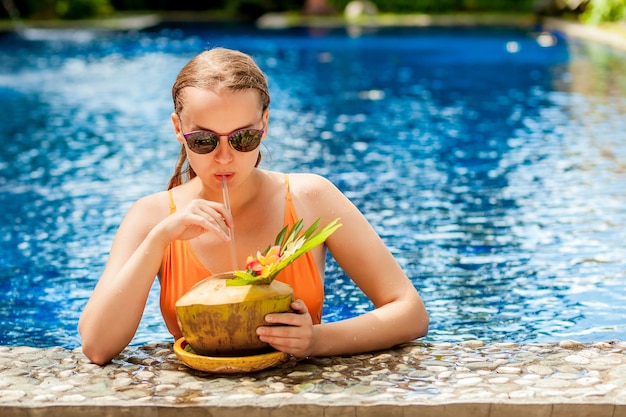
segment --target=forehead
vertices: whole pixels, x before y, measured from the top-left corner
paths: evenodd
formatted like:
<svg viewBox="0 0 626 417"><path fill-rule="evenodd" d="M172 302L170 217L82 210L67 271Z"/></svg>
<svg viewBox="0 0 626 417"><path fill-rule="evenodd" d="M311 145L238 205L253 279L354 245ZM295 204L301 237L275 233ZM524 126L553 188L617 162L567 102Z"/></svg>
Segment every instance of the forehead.
<svg viewBox="0 0 626 417"><path fill-rule="evenodd" d="M205 89L187 87L183 97L184 103L180 115L185 130L211 130L215 132L230 132L256 124L261 119L263 112L259 92L254 89L250 89L238 91L222 90L217 91Z"/></svg>
<svg viewBox="0 0 626 417"><path fill-rule="evenodd" d="M196 117L202 114L210 114L218 118L228 115L256 115L260 113L262 109L260 94L256 89L250 89L235 91L222 89L217 91L192 87L189 87L184 90L184 105L181 113L191 115Z"/></svg>

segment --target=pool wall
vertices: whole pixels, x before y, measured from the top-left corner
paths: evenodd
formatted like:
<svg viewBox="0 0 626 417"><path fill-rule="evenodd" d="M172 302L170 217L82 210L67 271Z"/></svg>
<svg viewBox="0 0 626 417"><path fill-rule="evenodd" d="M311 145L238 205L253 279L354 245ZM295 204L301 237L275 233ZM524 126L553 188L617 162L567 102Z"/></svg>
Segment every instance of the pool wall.
<svg viewBox="0 0 626 417"><path fill-rule="evenodd" d="M170 343L154 344L128 348L110 364L103 366L93 365L79 349L16 347L0 347L0 414L4 417L45 416L172 416L184 413L186 417L211 415L256 417L309 416L386 416L490 417L499 416L571 417L575 416L626 417L626 342L579 343L571 341L549 344L484 343L479 341L431 344L415 341L389 350L350 356L289 361L277 367L251 374L213 374L196 371L179 362Z"/></svg>

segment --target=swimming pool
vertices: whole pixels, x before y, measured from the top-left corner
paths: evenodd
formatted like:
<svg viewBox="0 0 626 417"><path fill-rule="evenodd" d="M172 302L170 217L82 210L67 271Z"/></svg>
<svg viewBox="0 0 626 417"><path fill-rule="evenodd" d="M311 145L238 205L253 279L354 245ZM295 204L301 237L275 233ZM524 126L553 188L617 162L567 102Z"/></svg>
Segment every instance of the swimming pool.
<svg viewBox="0 0 626 417"><path fill-rule="evenodd" d="M272 95L270 130L262 166L268 169L317 172L330 178L359 206L380 233L422 295L432 318L428 341L458 341L468 339L503 341L605 340L623 338L626 321L626 56L604 47L537 32L503 28L475 29L412 28L369 30L357 36L339 29L262 30L243 26L187 24L126 33L50 32L42 39L29 42L11 34L0 35L0 144L0 251L0 345L79 346L76 322L103 268L115 230L133 200L165 188L179 151L168 119L172 108L169 90L178 70L192 55L210 46L225 46L251 53L269 76ZM324 320L334 321L372 308L329 258L326 281L327 295ZM134 344L170 340L158 309L158 287L156 283Z"/></svg>

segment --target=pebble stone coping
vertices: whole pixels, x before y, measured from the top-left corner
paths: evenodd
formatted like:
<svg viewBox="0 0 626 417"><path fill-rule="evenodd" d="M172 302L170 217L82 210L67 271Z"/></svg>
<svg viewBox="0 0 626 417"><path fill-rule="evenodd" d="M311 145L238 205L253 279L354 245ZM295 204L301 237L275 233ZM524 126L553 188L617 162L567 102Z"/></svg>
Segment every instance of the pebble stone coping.
<svg viewBox="0 0 626 417"><path fill-rule="evenodd" d="M300 360L292 359L274 368L247 374L210 374L191 369L178 360L170 343L149 344L141 347L130 347L105 367L92 364L79 349L16 347L0 347L0 417L48 416L139 416L143 417L196 416L244 417L354 416L487 417L502 416L569 417L573 416L626 417L626 341L583 343L572 341L544 344L485 343L478 341L455 343L427 343L416 341L386 351L348 356Z"/></svg>

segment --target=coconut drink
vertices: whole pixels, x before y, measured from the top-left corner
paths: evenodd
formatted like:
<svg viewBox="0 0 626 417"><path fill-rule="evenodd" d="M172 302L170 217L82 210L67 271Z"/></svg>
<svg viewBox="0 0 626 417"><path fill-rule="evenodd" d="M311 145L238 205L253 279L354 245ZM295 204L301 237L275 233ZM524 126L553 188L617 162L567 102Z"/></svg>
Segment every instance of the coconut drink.
<svg viewBox="0 0 626 417"><path fill-rule="evenodd" d="M187 342L198 354L210 356L242 356L256 354L268 348L267 344L260 341L255 332L256 328L267 324L264 319L265 315L289 311L294 298L292 286L275 280L271 284L255 285L227 285L228 280L236 278L232 271L210 277L199 282L176 302L177 319L184 338Z"/></svg>
<svg viewBox="0 0 626 417"><path fill-rule="evenodd" d="M279 272L309 250L325 241L340 225L337 218L314 235L319 223L319 219L302 234L302 220L298 221L290 230L287 226L279 233L274 244L262 252L257 252L256 256L248 256L245 270L239 270L209 277L197 283L176 302L177 321L185 340L197 354L209 356L241 356L261 354L270 350L270 346L260 340L256 332L257 327L268 325L264 319L267 314L288 312L294 299L294 293L292 287L275 279Z"/></svg>

